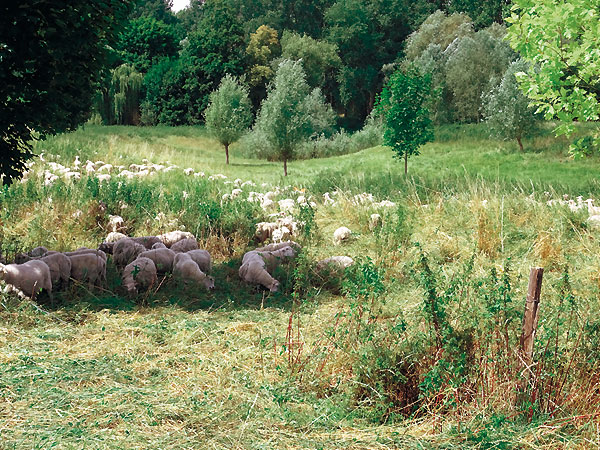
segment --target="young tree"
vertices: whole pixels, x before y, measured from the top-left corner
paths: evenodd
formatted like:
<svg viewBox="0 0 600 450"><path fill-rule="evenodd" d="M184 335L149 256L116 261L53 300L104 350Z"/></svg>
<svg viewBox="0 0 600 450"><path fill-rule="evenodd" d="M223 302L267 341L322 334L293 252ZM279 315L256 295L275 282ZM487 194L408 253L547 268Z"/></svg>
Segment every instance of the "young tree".
<svg viewBox="0 0 600 450"><path fill-rule="evenodd" d="M517 73L526 72L529 68L527 63L522 60L517 60L509 66L499 85L493 88L483 99L484 114L493 134L503 139L516 139L522 152L523 150L522 139L527 133L531 133L535 128L538 121L535 111L529 104L529 100L520 90L515 75Z"/></svg>
<svg viewBox="0 0 600 450"><path fill-rule="evenodd" d="M251 96L254 104L257 108L266 95L266 85L271 80L274 75L274 71L271 65L272 60L281 54L281 47L276 30L266 25L261 25L254 33L250 34L250 41L246 49L246 53L251 66L249 70L248 84L251 86Z"/></svg>
<svg viewBox="0 0 600 450"><path fill-rule="evenodd" d="M512 25L507 29L511 45L530 65L528 72L516 74L522 89L546 119L557 119L562 123L556 130L558 134L570 134L574 128L574 122L597 121L600 117L600 84L597 79L600 68L600 60L598 48L600 37L600 12L597 2L586 0L515 0L511 17L505 20Z"/></svg>
<svg viewBox="0 0 600 450"><path fill-rule="evenodd" d="M226 155L226 163L229 164L229 146L236 141L243 135L250 125L252 120L251 104L249 97L248 89L239 83L238 80L228 74L222 80L217 90L213 91L209 97L209 105L205 112L205 117L206 127L219 141L224 146Z"/></svg>
<svg viewBox="0 0 600 450"><path fill-rule="evenodd" d="M433 129L429 111L426 105L430 97L431 83L431 78L429 74L423 75L415 68L409 68L404 71L400 70L392 75L380 94L376 107L378 112L383 116L384 124L384 143L393 149L397 158L404 158L405 175L407 172L407 165L408 157L412 155L418 155L420 147L433 139Z"/></svg>
<svg viewBox="0 0 600 450"><path fill-rule="evenodd" d="M96 89L96 84L101 78L100 73L109 60L111 47L115 42L134 0L107 0L100 2L76 0L68 2L42 2L31 0L23 0L18 2L2 2L0 9L0 107L0 176L4 176L3 183L19 177L27 160L32 157L30 141L61 132L74 130L88 118Z"/></svg>
<svg viewBox="0 0 600 450"><path fill-rule="evenodd" d="M319 133L331 126L334 118L332 110L325 102L319 89L311 90L306 81L301 63L297 61L283 60L277 70L274 81L269 87L267 97L263 102L259 111L253 131L263 137L275 157L284 162L284 173L287 177L287 161L293 159L296 150L301 143L315 133Z"/></svg>
<svg viewBox="0 0 600 450"><path fill-rule="evenodd" d="M109 125L119 124L120 125L137 125L139 122L139 102L142 84L143 75L135 71L132 65L124 64L111 70L109 75L99 92L96 108L100 115L104 124Z"/></svg>

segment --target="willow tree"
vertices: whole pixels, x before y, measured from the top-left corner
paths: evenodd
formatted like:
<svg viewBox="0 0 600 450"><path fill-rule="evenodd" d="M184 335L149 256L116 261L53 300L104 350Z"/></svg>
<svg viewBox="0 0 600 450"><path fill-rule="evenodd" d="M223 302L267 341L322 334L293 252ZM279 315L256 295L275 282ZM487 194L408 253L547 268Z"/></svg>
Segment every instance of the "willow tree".
<svg viewBox="0 0 600 450"><path fill-rule="evenodd" d="M253 132L257 133L265 142L274 159L283 161L285 177L287 173L287 162L294 158L297 147L312 135L331 127L334 119L334 115L329 105L325 103L323 96L318 88L311 90L306 80L301 61L284 60L279 65L273 82L269 87L267 98L263 101L257 117Z"/></svg>
<svg viewBox="0 0 600 450"><path fill-rule="evenodd" d="M134 70L133 65L125 64L111 70L109 76L105 79L105 83L103 87L100 91L100 96L97 107L104 124L111 125L117 124L122 125L135 125L139 123L139 103L141 90L143 79L143 75Z"/></svg>
<svg viewBox="0 0 600 450"><path fill-rule="evenodd" d="M229 146L236 141L246 132L250 125L252 120L251 103L249 99L248 89L237 81L237 79L227 74L222 80L217 90L212 92L209 97L209 105L205 111L205 116L206 126L210 133L224 146L226 155L226 163L229 164Z"/></svg>

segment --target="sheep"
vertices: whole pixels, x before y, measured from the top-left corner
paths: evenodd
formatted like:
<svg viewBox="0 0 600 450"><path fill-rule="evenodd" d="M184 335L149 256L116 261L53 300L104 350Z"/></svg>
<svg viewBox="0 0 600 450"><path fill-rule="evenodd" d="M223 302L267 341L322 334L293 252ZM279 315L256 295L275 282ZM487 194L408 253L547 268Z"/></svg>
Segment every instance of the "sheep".
<svg viewBox="0 0 600 450"><path fill-rule="evenodd" d="M104 242L110 243L114 243L121 239L125 238L129 237L128 236L120 232L114 232L115 231L108 233L108 234L105 239Z"/></svg>
<svg viewBox="0 0 600 450"><path fill-rule="evenodd" d="M150 288L157 280L157 269L153 260L149 258L140 256L124 268L122 277L123 285L126 289L129 295L137 295L139 288Z"/></svg>
<svg viewBox="0 0 600 450"><path fill-rule="evenodd" d="M187 252L191 250L195 250L198 249L198 245L196 240L191 238L187 238L177 242L170 247L174 252L180 253Z"/></svg>
<svg viewBox="0 0 600 450"><path fill-rule="evenodd" d="M60 282L67 284L70 278L72 264L70 259L67 255L60 253L55 253L43 257L39 260L43 262L49 267L52 285L55 286Z"/></svg>
<svg viewBox="0 0 600 450"><path fill-rule="evenodd" d="M191 256L184 253L181 253L176 256L173 268L173 274L178 277L184 280L185 283L193 282L198 284L202 284L208 291L214 289L214 278L205 274L194 261Z"/></svg>
<svg viewBox="0 0 600 450"><path fill-rule="evenodd" d="M271 272L277 267L285 260L290 259L296 256L296 252L290 245L283 247L276 250L263 252L256 251L262 258L265 262L267 270ZM243 263L245 262L243 258Z"/></svg>
<svg viewBox="0 0 600 450"><path fill-rule="evenodd" d="M256 229L255 236L259 242L263 242L272 237L274 231L278 228L278 224L273 222L261 222L256 224Z"/></svg>
<svg viewBox="0 0 600 450"><path fill-rule="evenodd" d="M153 244L151 248L152 249L165 249L167 248L165 244L161 242L156 242L158 243Z"/></svg>
<svg viewBox="0 0 600 450"><path fill-rule="evenodd" d="M146 247L136 242L130 238L118 240L114 245L113 250L113 260L116 266L125 266L137 258L138 255L143 252L146 251Z"/></svg>
<svg viewBox="0 0 600 450"><path fill-rule="evenodd" d="M110 181L112 177L108 174L100 174L96 176L99 182Z"/></svg>
<svg viewBox="0 0 600 450"><path fill-rule="evenodd" d="M175 230L158 236L161 242L165 244L169 248L178 241L189 238L190 239L194 239L195 237L192 233L178 230Z"/></svg>
<svg viewBox="0 0 600 450"><path fill-rule="evenodd" d="M46 247L40 246L35 248L28 252L28 255L34 258L42 257L48 253L48 249Z"/></svg>
<svg viewBox="0 0 600 450"><path fill-rule="evenodd" d="M194 174L194 169L192 168L185 168L187 169L183 169L185 170L183 171L186 176L190 176Z"/></svg>
<svg viewBox="0 0 600 450"><path fill-rule="evenodd" d="M8 284L20 290L34 301L41 290L46 290L51 297L52 295L52 286L50 270L47 264L38 260L33 260L20 264L12 264L6 265L0 264L0 279L5 281Z"/></svg>
<svg viewBox="0 0 600 450"><path fill-rule="evenodd" d="M192 250L185 253L190 256L192 260L196 263L203 272L208 273L212 272L212 263L210 254L208 251L201 249Z"/></svg>
<svg viewBox="0 0 600 450"><path fill-rule="evenodd" d="M285 240L289 240L291 236L291 232L290 231L287 227L283 226L274 231L272 235L272 238L274 242L281 242Z"/></svg>
<svg viewBox="0 0 600 450"><path fill-rule="evenodd" d="M321 272L322 271L327 268L332 269L342 269L346 268L350 266L354 263L353 259L347 256L332 256L334 257L329 257L319 261L317 264L317 271Z"/></svg>
<svg viewBox="0 0 600 450"><path fill-rule="evenodd" d="M292 211L296 205L296 202L292 199L283 199L285 200L280 200L278 203L279 206L281 211Z"/></svg>
<svg viewBox="0 0 600 450"><path fill-rule="evenodd" d="M260 254L254 250L244 255L244 261L238 271L240 278L246 282L255 284L259 284L265 287L271 292L277 292L281 284L271 276L266 269L266 263Z"/></svg>
<svg viewBox="0 0 600 450"><path fill-rule="evenodd" d="M98 172L104 172L102 171L111 172L113 169L113 165L111 164L104 164L98 168L97 171Z"/></svg>
<svg viewBox="0 0 600 450"><path fill-rule="evenodd" d="M64 252L64 255L69 257L72 256L84 254L93 254L101 258L106 262L107 260L107 256L105 252L99 249L92 249L84 247L82 247L74 251L68 252Z"/></svg>
<svg viewBox="0 0 600 450"><path fill-rule="evenodd" d="M347 241L351 238L352 234L351 230L346 227L339 227L334 233L333 238L334 244L338 245L345 241Z"/></svg>
<svg viewBox="0 0 600 450"><path fill-rule="evenodd" d="M290 247L298 251L301 247L299 244L293 241L285 241L287 242L276 243L270 244L266 246L259 248L255 249L255 251L262 252L275 251L285 247Z"/></svg>
<svg viewBox="0 0 600 450"><path fill-rule="evenodd" d="M369 228L371 231L382 226L382 218L380 214L371 214L369 222Z"/></svg>
<svg viewBox="0 0 600 450"><path fill-rule="evenodd" d="M124 228L124 220L121 216L115 215L110 215L107 227L111 232L116 232L119 230Z"/></svg>
<svg viewBox="0 0 600 450"><path fill-rule="evenodd" d="M161 242L160 238L156 236L145 236L141 237L133 237L129 239L131 239L135 242L142 245L147 249L151 249L154 244Z"/></svg>
<svg viewBox="0 0 600 450"><path fill-rule="evenodd" d="M139 254L137 258L147 258L153 261L155 265L155 270L160 273L167 273L172 271L174 260L176 253L170 249L164 248L154 249L145 251Z"/></svg>
<svg viewBox="0 0 600 450"><path fill-rule="evenodd" d="M69 256L71 263L71 278L80 282L88 280L89 288L91 289L93 285L99 285L106 280L106 260L99 255L91 253L80 253Z"/></svg>

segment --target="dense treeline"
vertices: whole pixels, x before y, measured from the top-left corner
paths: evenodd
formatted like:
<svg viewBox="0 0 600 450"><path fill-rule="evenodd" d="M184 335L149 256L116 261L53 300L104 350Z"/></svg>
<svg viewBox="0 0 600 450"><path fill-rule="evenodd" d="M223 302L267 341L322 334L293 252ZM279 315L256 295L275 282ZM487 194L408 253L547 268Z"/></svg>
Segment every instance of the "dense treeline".
<svg viewBox="0 0 600 450"><path fill-rule="evenodd" d="M189 7L175 14L171 13L169 0L140 0L132 11L127 25L114 49L114 62L100 90L96 108L105 124L202 124L209 97L226 74L241 77L250 90L250 97L256 114L281 61L286 59L301 60L308 86L319 89L338 116L338 126L351 129L360 128L371 111L387 77L404 62L410 61L433 73L435 92L439 94L434 113L437 121L475 121L481 119L481 92L489 90L492 77L498 82L515 56L502 39L504 31L500 25L508 11L508 2L504 0L481 2L470 0L455 1L405 0L261 0L250 2L239 0L193 0ZM116 98L123 93L130 93L137 103L137 111L117 111L119 106L131 108L132 101ZM144 79L140 85L132 69ZM444 42L434 42L432 31ZM450 45L455 56L448 57ZM462 73L472 69L472 75Z"/></svg>

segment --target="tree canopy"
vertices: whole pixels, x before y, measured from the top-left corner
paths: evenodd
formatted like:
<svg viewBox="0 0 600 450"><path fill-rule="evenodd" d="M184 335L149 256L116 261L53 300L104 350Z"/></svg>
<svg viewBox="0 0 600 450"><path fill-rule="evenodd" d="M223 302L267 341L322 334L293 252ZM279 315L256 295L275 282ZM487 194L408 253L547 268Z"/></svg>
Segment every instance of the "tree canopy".
<svg viewBox="0 0 600 450"><path fill-rule="evenodd" d="M6 182L20 176L28 159L32 157L31 141L45 136L75 129L88 118L95 93L96 84L101 78L101 70L108 65L111 55L110 49L115 43L134 0L107 0L96 2L76 0L59 3L24 0L17 2L4 2L0 8L0 102L2 106L0 116L0 173Z"/></svg>

